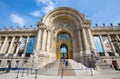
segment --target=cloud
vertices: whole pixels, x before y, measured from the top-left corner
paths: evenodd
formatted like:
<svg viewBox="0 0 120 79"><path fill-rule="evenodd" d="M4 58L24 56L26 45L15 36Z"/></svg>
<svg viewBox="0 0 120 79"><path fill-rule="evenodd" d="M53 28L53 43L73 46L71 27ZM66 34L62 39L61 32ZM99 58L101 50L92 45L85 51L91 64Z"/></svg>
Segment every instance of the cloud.
<svg viewBox="0 0 120 79"><path fill-rule="evenodd" d="M36 2L39 6L40 3L47 4L50 2L52 2L52 0L36 0Z"/></svg>
<svg viewBox="0 0 120 79"><path fill-rule="evenodd" d="M11 14L10 16L10 20L15 24L19 25L20 26L24 26L25 25L25 21L22 17L17 15L18 14Z"/></svg>
<svg viewBox="0 0 120 79"><path fill-rule="evenodd" d="M39 17L43 14L40 13L40 11L35 11L30 14L33 15L35 17Z"/></svg>
<svg viewBox="0 0 120 79"><path fill-rule="evenodd" d="M43 12L46 13L55 8L55 4L53 2L49 2L47 6L43 7Z"/></svg>
<svg viewBox="0 0 120 79"><path fill-rule="evenodd" d="M55 4L57 4L52 0L36 0L36 2L37 6L41 9L39 10L37 10L30 13L35 17L41 17L43 15L41 14L46 14L47 13L51 10L55 8Z"/></svg>

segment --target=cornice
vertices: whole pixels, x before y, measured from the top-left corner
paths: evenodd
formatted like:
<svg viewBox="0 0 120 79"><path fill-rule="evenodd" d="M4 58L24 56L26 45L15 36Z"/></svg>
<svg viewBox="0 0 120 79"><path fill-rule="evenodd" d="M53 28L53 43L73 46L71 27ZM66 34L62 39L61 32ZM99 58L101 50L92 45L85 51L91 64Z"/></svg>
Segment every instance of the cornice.
<svg viewBox="0 0 120 79"><path fill-rule="evenodd" d="M120 31L120 27L114 26L116 27L99 27L91 28L91 31L94 32L98 32L111 31Z"/></svg>
<svg viewBox="0 0 120 79"><path fill-rule="evenodd" d="M17 33L37 33L37 28L31 29L32 28L29 29L25 28L27 29L20 28L18 29L12 29L0 30L0 34L4 34Z"/></svg>

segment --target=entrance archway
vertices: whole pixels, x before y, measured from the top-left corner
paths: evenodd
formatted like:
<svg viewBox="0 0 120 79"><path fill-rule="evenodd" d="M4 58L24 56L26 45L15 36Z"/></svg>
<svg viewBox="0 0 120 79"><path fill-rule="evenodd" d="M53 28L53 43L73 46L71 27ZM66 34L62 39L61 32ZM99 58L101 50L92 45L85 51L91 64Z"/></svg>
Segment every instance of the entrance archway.
<svg viewBox="0 0 120 79"><path fill-rule="evenodd" d="M68 59L72 59L73 57L72 43L72 41L71 37L68 33L64 32L62 32L57 35L56 46L56 59L59 59L64 56L68 58Z"/></svg>

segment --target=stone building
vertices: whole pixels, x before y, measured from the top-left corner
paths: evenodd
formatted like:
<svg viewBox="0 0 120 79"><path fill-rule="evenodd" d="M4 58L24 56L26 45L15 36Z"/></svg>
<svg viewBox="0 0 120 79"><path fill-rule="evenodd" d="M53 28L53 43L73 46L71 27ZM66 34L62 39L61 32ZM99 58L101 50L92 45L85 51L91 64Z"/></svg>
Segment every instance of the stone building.
<svg viewBox="0 0 120 79"><path fill-rule="evenodd" d="M37 22L37 28L32 28L32 26L29 27L31 28L22 27L24 28L18 28L20 27L14 28L10 27L10 29L6 29L4 26L4 28L0 30L0 66L3 67L10 63L12 67L16 67L19 63L19 67L23 67L24 63L29 61L35 63L39 64L39 67L42 67L47 64L63 57L65 57L69 59L72 59L78 62L84 63L84 64L89 60L87 59L92 59L96 60L98 59L105 60L109 63L112 63L112 60L115 60L120 66L120 24L117 25L119 26L113 26L111 23L110 26L106 26L104 23L102 27L96 24L95 26L91 26L91 21L86 19L85 15L74 9L66 7L62 7L53 10L49 12L43 17L41 21Z"/></svg>

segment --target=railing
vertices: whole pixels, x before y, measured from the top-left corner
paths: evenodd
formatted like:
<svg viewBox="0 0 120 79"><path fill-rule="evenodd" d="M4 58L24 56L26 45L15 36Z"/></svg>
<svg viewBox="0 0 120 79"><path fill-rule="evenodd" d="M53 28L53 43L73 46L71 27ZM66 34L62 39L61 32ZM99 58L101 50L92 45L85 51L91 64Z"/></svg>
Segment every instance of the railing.
<svg viewBox="0 0 120 79"><path fill-rule="evenodd" d="M84 72L84 74L75 75L77 74L73 75L76 76L94 76L95 74L94 75L94 70L92 68L80 69L75 69L62 68L60 74L60 76L58 73L56 74L52 74L53 72L57 70L58 69L52 69L54 68L50 69L49 68L49 67L41 69L25 68L0 68L1 71L2 69L5 70L9 70L10 69L12 73L16 73L15 79L21 79L21 77L23 77L31 75L33 76L33 79L38 79L38 76L41 75L46 75L59 76L61 77L62 78L65 76L71 76L69 75L64 75L65 73L65 71L73 71L74 69L74 72L77 71ZM102 73L105 74L115 74L112 72L108 72L110 73Z"/></svg>

